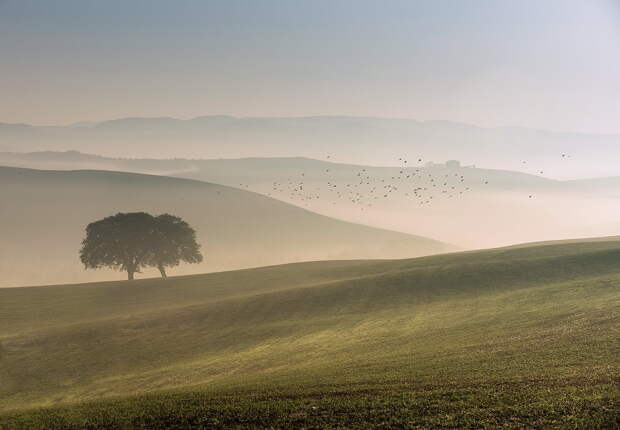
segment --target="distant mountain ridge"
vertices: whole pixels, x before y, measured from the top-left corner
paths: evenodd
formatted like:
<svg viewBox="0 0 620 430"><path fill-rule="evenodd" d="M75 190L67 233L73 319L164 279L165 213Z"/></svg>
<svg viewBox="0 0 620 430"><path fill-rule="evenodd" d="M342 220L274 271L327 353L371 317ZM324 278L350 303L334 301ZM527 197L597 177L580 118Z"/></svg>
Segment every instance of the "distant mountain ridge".
<svg viewBox="0 0 620 430"><path fill-rule="evenodd" d="M38 126L0 123L0 147L10 151L25 152L47 150L76 150L115 157L156 158L198 158L281 157L301 156L322 159L330 154L332 160L361 164L390 165L402 157L417 161L460 159L463 163L517 170L525 160L534 168L543 169L553 176L570 178L620 175L620 135L604 135L548 131L515 127L487 128L447 121L419 121L412 119L330 116L268 118L264 117L202 116L186 120L164 117L155 118L135 117L67 126ZM569 154L572 159L562 159L561 154Z"/></svg>

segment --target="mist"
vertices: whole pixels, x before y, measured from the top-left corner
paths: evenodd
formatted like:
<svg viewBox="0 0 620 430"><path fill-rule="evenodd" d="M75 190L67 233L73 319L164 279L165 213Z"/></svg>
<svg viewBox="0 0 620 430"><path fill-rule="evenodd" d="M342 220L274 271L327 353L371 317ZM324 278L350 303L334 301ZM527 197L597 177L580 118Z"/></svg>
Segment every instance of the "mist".
<svg viewBox="0 0 620 430"><path fill-rule="evenodd" d="M92 281L122 278L122 274L106 270L85 271L79 263L77 251L87 223L118 212L143 211L178 214L196 226L205 251L205 263L174 268L172 274L181 275L311 260L366 258L406 258L442 252L508 246L521 243L617 235L620 228L620 177L564 181L527 173L462 165L458 163L425 163L401 158L399 166L383 167L348 164L303 158L253 158L222 160L146 159L118 159L73 152L0 153L1 164L45 170L4 169L2 199L14 203L2 209L4 246L2 258L3 286ZM145 271L140 277L156 276L156 271Z"/></svg>
<svg viewBox="0 0 620 430"><path fill-rule="evenodd" d="M2 275L2 286L33 285L123 279L123 273L108 270L86 271L80 262L78 253L87 224L118 212L149 212L153 214L171 213L180 216L195 227L205 260L202 264L180 266L169 271L173 276L313 260L391 258L402 258L439 253L458 249L452 245L422 237L349 223L319 215L272 198L226 186L170 177L99 171L61 172L0 167L0 176L3 186L0 190L0 200L13 202L0 210L3 244L0 250L0 271ZM137 277L152 277L157 271L146 271Z"/></svg>
<svg viewBox="0 0 620 430"><path fill-rule="evenodd" d="M394 166L400 157L420 167L431 161L460 160L463 165L475 165L487 168L515 170L547 177L557 179L571 179L620 175L620 135L560 132L524 128L496 127L488 128L447 121L418 121L414 119L331 116L313 117L250 117L208 116L185 120L170 118L125 118L73 126L35 126L24 124L0 124L0 146L5 152L66 151L70 150L110 157L169 159L173 158L206 159L261 157L302 157L374 166Z"/></svg>

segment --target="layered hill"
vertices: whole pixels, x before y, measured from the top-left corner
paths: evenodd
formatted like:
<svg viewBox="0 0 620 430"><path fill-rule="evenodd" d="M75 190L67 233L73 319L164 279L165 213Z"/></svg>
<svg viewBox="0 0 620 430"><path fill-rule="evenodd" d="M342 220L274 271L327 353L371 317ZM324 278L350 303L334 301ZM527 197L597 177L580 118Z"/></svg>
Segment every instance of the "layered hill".
<svg viewBox="0 0 620 430"><path fill-rule="evenodd" d="M179 268L176 273L193 273L273 264L297 261L342 258L389 258L425 255L454 250L452 246L426 238L353 224L326 217L256 193L219 185L191 180L148 175L103 171L46 171L0 167L0 201L5 202L0 209L0 261L1 285L43 284L120 278L122 274L105 271L84 271L79 262L78 253L87 223L118 212L143 211L154 213L172 213L184 218L196 229L205 257L204 264Z"/></svg>
<svg viewBox="0 0 620 430"><path fill-rule="evenodd" d="M70 126L36 126L25 124L0 124L0 146L12 151L75 150L112 156L165 158L170 157L203 158L219 158L297 156L323 159L328 155L337 160L360 164L391 165L398 158L431 160L460 159L466 164L475 164L504 169L519 169L524 160L556 176L581 177L616 174L620 155L617 149L620 136L557 132L514 127L486 128L447 121L417 121L413 119L331 116L279 118L256 117L205 116L186 120L167 118L127 118ZM571 155L573 162L567 164L561 154Z"/></svg>
<svg viewBox="0 0 620 430"><path fill-rule="evenodd" d="M370 425L387 428L492 427L542 427L611 428L619 423L620 375L620 241L609 239L478 251L393 261L335 261L302 263L184 277L77 285L0 289L1 316L0 403L5 411L0 420L8 428L147 428L314 427L366 428ZM54 406L50 409L30 410L34 406Z"/></svg>
<svg viewBox="0 0 620 430"><path fill-rule="evenodd" d="M187 159L124 159L103 157L76 152L41 152L37 153L0 153L0 164L45 169L105 169L189 178L226 185L263 194L321 214L356 223L426 236L472 249L502 246L516 243L567 238L617 235L620 230L620 197L617 178L562 181L547 177L548 172L527 163L520 166L521 171L500 170L446 163L425 164L412 160L394 160L397 165L386 167L347 164L303 158L256 158L203 160ZM576 162L572 159L564 161L569 164Z"/></svg>

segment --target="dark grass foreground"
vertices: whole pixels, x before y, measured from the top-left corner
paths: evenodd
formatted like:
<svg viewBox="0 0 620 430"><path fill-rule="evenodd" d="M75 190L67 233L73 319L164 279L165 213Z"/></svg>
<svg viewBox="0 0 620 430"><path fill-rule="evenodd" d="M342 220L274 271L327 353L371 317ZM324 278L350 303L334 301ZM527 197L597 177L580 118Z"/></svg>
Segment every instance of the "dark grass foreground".
<svg viewBox="0 0 620 430"><path fill-rule="evenodd" d="M424 428L541 428L594 429L620 429L619 397L617 388L600 385L583 389L575 389L582 381L572 381L573 386L545 388L543 381L526 381L514 384L452 388L440 387L378 389L364 388L325 392L283 392L268 394L227 394L214 397L198 392L148 396L63 407L29 411L25 413L5 415L0 422L1 429L183 429L204 428L217 429L240 428L352 428L407 429Z"/></svg>

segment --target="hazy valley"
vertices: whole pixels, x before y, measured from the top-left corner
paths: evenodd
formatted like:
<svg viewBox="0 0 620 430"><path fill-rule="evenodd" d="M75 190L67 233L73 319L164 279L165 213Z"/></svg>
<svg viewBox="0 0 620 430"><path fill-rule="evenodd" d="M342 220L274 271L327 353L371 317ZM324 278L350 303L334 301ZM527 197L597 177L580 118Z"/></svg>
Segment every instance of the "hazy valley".
<svg viewBox="0 0 620 430"><path fill-rule="evenodd" d="M615 235L620 227L620 177L560 181L548 178L545 172L536 174L458 165L447 166L439 161L431 165L415 160L394 160L395 167L383 167L337 163L326 160L299 158L253 158L210 160L190 159L130 159L110 158L72 152L42 152L38 153L0 153L0 163L27 168L72 170L79 169L97 169L152 174L194 179L228 186L258 193L325 215L357 223L429 237L469 249L503 246L521 242Z"/></svg>
<svg viewBox="0 0 620 430"><path fill-rule="evenodd" d="M499 169L524 170L523 161L529 162L527 171L531 173L543 170L553 177L566 178L602 176L614 175L620 158L615 150L620 143L620 135L606 135L560 132L513 127L487 128L447 121L417 121L412 119L330 116L279 118L241 118L226 116L207 116L184 120L169 118L127 118L66 126L35 126L27 124L0 124L0 146L3 150L20 152L73 150L115 157L146 158L172 158L177 157L199 159L254 157L302 157L322 159L329 155L333 160L355 164L392 165L399 156L414 162L421 158L423 162L457 159L468 165L475 165ZM560 158L562 153L572 156L571 164Z"/></svg>
<svg viewBox="0 0 620 430"><path fill-rule="evenodd" d="M108 279L124 275L108 271L84 271L77 254L87 224L95 219L118 212L143 211L178 214L196 226L207 257L203 264L181 267L175 273L180 274L233 269L298 261L361 258L399 258L443 252L458 249L454 246L426 238L353 224L322 216L271 198L247 191L199 181L158 176L99 171L46 171L5 167L0 167L0 200L12 202L0 209L3 243L0 259L3 286L73 282Z"/></svg>
<svg viewBox="0 0 620 430"><path fill-rule="evenodd" d="M620 54L620 3L616 0L389 0L184 0L85 1L0 0L0 430L620 430Z"/></svg>

